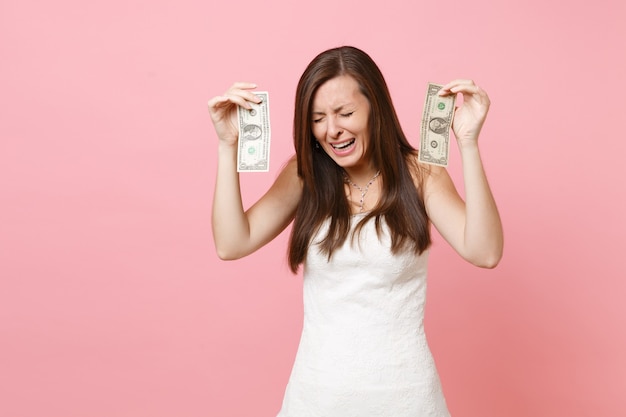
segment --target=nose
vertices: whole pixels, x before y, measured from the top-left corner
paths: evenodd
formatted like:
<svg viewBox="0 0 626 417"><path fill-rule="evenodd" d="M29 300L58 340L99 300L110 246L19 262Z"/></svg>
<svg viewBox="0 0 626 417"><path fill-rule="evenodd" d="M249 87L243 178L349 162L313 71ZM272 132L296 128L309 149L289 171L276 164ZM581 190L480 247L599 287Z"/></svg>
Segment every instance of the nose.
<svg viewBox="0 0 626 417"><path fill-rule="evenodd" d="M339 138L342 133L343 133L343 129L341 128L337 122L337 118L331 117L328 122L328 134L331 138L335 139Z"/></svg>

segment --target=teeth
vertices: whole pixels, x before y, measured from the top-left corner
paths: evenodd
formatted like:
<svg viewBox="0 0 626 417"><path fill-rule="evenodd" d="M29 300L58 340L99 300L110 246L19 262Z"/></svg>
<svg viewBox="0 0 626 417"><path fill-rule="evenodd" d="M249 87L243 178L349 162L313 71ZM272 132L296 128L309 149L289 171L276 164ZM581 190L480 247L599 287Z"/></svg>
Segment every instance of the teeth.
<svg viewBox="0 0 626 417"><path fill-rule="evenodd" d="M349 141L344 144L340 145L332 145L334 148L339 150L344 149L350 146L354 143L354 139Z"/></svg>

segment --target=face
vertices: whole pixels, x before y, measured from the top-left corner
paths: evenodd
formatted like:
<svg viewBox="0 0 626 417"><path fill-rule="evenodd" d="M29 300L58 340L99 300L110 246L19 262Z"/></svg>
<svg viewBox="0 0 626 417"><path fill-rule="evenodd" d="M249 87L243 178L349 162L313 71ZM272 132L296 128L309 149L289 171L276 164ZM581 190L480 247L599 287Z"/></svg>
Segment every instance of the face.
<svg viewBox="0 0 626 417"><path fill-rule="evenodd" d="M369 143L368 121L370 110L369 100L360 92L357 81L350 76L344 75L329 80L319 87L313 99L312 114L312 130L315 137L326 153L340 166L348 170L369 169L369 161L364 157Z"/></svg>

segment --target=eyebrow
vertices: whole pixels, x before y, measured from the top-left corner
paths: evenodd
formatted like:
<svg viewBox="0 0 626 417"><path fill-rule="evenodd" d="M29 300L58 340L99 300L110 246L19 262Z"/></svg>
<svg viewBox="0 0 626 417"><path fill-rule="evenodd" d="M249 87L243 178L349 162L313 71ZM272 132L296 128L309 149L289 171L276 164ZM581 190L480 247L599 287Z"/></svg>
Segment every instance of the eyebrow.
<svg viewBox="0 0 626 417"><path fill-rule="evenodd" d="M351 106L353 104L345 104L333 109L333 112L337 113L342 111L345 107ZM326 114L322 111L313 111L312 114L317 115L324 115Z"/></svg>

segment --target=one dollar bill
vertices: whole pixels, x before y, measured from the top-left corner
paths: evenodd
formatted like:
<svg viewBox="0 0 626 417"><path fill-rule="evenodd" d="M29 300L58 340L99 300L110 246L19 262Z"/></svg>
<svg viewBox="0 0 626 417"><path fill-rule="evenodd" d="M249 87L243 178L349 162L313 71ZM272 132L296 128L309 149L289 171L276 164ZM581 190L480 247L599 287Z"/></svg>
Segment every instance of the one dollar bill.
<svg viewBox="0 0 626 417"><path fill-rule="evenodd" d="M429 82L424 107L421 128L420 146L419 155L419 161L433 165L448 166L450 142L450 129L454 115L455 103L455 95L439 96L438 93L443 86Z"/></svg>
<svg viewBox="0 0 626 417"><path fill-rule="evenodd" d="M262 101L258 104L254 103L250 103L252 109L246 109L238 106L238 120L239 134L237 156L237 172L269 172L270 148L271 130L270 125L269 102L269 96L268 92L255 92L254 94L260 97Z"/></svg>

